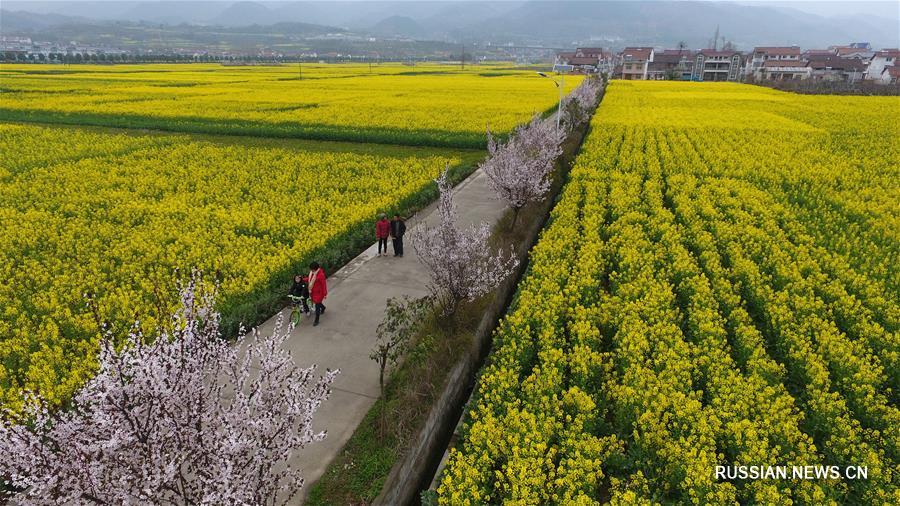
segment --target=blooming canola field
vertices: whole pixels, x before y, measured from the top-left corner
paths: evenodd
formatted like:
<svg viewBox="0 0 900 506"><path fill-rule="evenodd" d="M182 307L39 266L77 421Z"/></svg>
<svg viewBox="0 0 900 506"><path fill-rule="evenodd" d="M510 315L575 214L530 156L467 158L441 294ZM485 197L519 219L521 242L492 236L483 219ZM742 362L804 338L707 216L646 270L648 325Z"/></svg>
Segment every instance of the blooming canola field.
<svg viewBox="0 0 900 506"><path fill-rule="evenodd" d="M480 156L480 152L389 146L170 134L139 135L96 129L0 124L4 155L0 160L0 293L0 401L16 406L21 389L38 390L53 403L62 403L93 369L98 324L82 294L95 294L100 316L121 334L137 319L145 331L154 331L159 316L168 314L176 279L197 268L219 279L224 315L249 324L282 295L291 273L299 271L314 257L332 267L369 236L368 222L378 212L426 203L435 176L447 165L464 172Z"/></svg>
<svg viewBox="0 0 900 506"><path fill-rule="evenodd" d="M55 67L20 65L0 65L0 120L31 121L87 125L148 128L186 132L240 134L245 135L470 148L484 148L486 125L503 134L532 114L546 111L556 106L557 96L553 84L529 71L486 65L463 70L448 65L339 65L313 64L253 67L194 64L190 65L152 65ZM579 84L580 76L572 76L565 82L567 91Z"/></svg>
<svg viewBox="0 0 900 506"><path fill-rule="evenodd" d="M511 309L495 331L493 348L466 413L460 442L452 449L438 492L439 504L592 504L609 501L619 504L900 504L900 413L897 409L900 362L900 97L801 96L740 84L623 82L611 83L549 223L531 254L530 267ZM727 480L716 476L716 466L865 466L868 479Z"/></svg>
<svg viewBox="0 0 900 506"><path fill-rule="evenodd" d="M174 305L175 282L197 268L220 283L219 307L226 332L234 333L239 323L252 325L279 309L291 276L314 259L335 270L371 240L370 221L378 212L407 211L426 205L436 194L433 179L447 165L456 179L470 172L484 153L486 127L502 132L555 105L558 94L552 84L531 72L486 65L463 71L451 66L359 65L319 65L256 67L209 65L168 65L62 66L5 64L0 66L0 325L0 405L20 409L23 391L34 391L59 406L93 373L100 324L121 336L137 321L144 332L154 332Z"/></svg>

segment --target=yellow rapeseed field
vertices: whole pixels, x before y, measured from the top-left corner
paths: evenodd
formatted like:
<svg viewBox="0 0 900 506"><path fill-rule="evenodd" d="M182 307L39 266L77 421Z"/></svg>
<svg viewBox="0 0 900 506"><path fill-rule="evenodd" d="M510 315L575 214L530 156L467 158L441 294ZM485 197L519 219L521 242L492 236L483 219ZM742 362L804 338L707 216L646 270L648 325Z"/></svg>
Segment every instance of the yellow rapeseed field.
<svg viewBox="0 0 900 506"><path fill-rule="evenodd" d="M741 84L613 82L609 88L547 229L532 252L530 272L520 285L517 300L495 333L495 344L466 416L461 443L452 451L438 493L440 504L655 504L900 504L900 413L897 408L900 365L900 97L799 96ZM866 466L868 479L727 480L716 477L716 465L795 466Z"/></svg>
<svg viewBox="0 0 900 506"><path fill-rule="evenodd" d="M84 294L96 298L98 316L119 335L137 320L150 333L171 308L175 280L195 268L220 281L222 294L219 303L229 333L241 322L252 324L276 311L292 273L315 258L334 269L371 239L370 221L376 213L425 205L434 195L433 177L449 163L457 177L466 174L482 155L486 128L502 132L554 106L558 96L553 84L532 72L493 65L462 70L448 65L288 65L271 67L206 65L0 65L0 74L0 223L0 402L18 409L23 389L37 391L54 404L62 404L92 372L99 326ZM577 85L578 78L567 79L567 89Z"/></svg>
<svg viewBox="0 0 900 506"><path fill-rule="evenodd" d="M175 279L196 268L221 279L221 308L231 321L253 322L259 311L270 311L285 290L291 273L299 270L315 257L333 268L371 235L370 222L377 213L425 203L433 192L432 180L448 163L464 172L482 153L409 147L167 134L112 133L99 129L0 124L3 155L0 159L0 327L0 403L17 407L21 388L39 391L53 403L64 402L92 371L98 328L82 294L95 293L101 314L121 334L137 319L146 330L154 331L158 315L168 312Z"/></svg>
<svg viewBox="0 0 900 506"><path fill-rule="evenodd" d="M476 66L464 71L449 65L339 65L311 64L264 67L228 67L216 64L81 66L64 67L2 64L0 68L0 119L111 126L152 128L186 132L223 133L315 139L479 148L485 147L485 126L501 133L509 131L525 117L555 107L558 97L554 85L531 70L517 70L496 66ZM577 75L566 80L566 89L573 89L581 80Z"/></svg>

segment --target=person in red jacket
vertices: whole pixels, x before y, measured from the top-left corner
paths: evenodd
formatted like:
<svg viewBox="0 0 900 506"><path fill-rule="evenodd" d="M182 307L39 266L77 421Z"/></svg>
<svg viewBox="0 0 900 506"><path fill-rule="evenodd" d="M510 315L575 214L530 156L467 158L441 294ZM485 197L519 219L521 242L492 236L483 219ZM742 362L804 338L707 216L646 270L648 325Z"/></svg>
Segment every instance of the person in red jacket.
<svg viewBox="0 0 900 506"><path fill-rule="evenodd" d="M388 249L387 247L387 243L390 233L391 225L385 214L379 214L379 219L376 223L376 238L378 242L378 256L387 256Z"/></svg>
<svg viewBox="0 0 900 506"><path fill-rule="evenodd" d="M310 263L310 271L308 277L308 283L310 298L315 307L315 315L314 326L318 326L320 315L325 312L326 308L323 303L327 295L327 285L325 272L317 262Z"/></svg>

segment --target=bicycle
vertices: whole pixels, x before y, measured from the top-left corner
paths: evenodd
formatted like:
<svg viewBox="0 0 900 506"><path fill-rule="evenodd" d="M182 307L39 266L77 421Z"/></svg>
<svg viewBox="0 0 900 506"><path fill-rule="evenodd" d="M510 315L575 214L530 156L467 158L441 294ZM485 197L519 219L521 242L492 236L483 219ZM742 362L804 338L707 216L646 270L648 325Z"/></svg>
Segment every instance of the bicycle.
<svg viewBox="0 0 900 506"><path fill-rule="evenodd" d="M304 304L305 298L289 294L288 297L291 301L291 311L289 320L292 326L297 326L301 321L303 316L311 313L308 307Z"/></svg>

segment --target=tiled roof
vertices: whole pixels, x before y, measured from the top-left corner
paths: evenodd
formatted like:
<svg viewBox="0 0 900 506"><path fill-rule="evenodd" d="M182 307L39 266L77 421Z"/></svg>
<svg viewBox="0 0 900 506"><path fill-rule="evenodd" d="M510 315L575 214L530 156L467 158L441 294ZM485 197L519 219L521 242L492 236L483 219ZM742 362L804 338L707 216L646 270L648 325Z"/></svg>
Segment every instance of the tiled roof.
<svg viewBox="0 0 900 506"><path fill-rule="evenodd" d="M838 47L837 50L837 54L841 56L845 55L865 53L871 53L871 50L869 50L862 48L842 47Z"/></svg>
<svg viewBox="0 0 900 506"><path fill-rule="evenodd" d="M676 53L677 54L659 53L654 53L654 62L673 63L678 63L683 59L690 60L690 55L686 52L680 56Z"/></svg>
<svg viewBox="0 0 900 506"><path fill-rule="evenodd" d="M799 46L790 46L788 47L758 47L754 48L754 53L764 52L769 55L801 55L801 50Z"/></svg>
<svg viewBox="0 0 900 506"><path fill-rule="evenodd" d="M866 69L866 65L858 59L848 58L842 58L835 56L830 57L812 58L806 65L814 69L824 69L829 68L837 70L856 71L863 71Z"/></svg>
<svg viewBox="0 0 900 506"><path fill-rule="evenodd" d="M877 57L900 58L900 49L883 49L875 52L875 57Z"/></svg>
<svg viewBox="0 0 900 506"><path fill-rule="evenodd" d="M776 67L806 67L805 63L795 60L768 60L764 62L762 66L767 68Z"/></svg>
<svg viewBox="0 0 900 506"><path fill-rule="evenodd" d="M623 58L634 60L648 60L653 49L649 47L626 47L622 53Z"/></svg>
<svg viewBox="0 0 900 506"><path fill-rule="evenodd" d="M661 57L668 58L674 57L676 61L680 58L687 59L692 59L694 52L688 49L681 50L675 49L667 49L660 51L654 51L654 61Z"/></svg>
<svg viewBox="0 0 900 506"><path fill-rule="evenodd" d="M599 60L595 57L573 57L568 59L568 63L571 65L597 65Z"/></svg>

